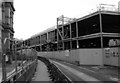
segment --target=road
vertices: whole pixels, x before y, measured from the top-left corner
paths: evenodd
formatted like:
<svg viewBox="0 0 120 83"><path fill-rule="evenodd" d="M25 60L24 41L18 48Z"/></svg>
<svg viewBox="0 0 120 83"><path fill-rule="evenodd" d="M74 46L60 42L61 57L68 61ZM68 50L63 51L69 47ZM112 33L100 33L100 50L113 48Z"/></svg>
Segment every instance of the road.
<svg viewBox="0 0 120 83"><path fill-rule="evenodd" d="M97 72L90 70L89 69L78 66L68 63L63 62L61 61L51 60L51 62L57 66L62 72L64 74L74 83L75 82L76 83L77 80L78 82L82 83L80 82L85 83L90 83L88 82L93 83L94 81L94 83L98 82L96 83L119 83L115 81L113 81L110 79L106 77L101 74L101 75Z"/></svg>

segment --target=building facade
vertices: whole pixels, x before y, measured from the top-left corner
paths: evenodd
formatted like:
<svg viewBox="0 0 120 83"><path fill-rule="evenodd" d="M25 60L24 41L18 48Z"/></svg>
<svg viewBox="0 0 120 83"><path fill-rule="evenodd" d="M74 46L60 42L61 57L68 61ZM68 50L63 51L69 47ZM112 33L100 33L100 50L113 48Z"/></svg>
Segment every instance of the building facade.
<svg viewBox="0 0 120 83"><path fill-rule="evenodd" d="M15 9L14 10L13 0L4 0L0 1L0 39L1 37L0 42L0 49L1 55L0 56L0 60L1 62L2 54L2 53L7 55L9 58L9 62L11 60L12 56L12 49L13 45L12 41L8 40L6 40L6 42L3 41L6 39L13 39L14 34L13 23L13 17Z"/></svg>
<svg viewBox="0 0 120 83"><path fill-rule="evenodd" d="M38 52L38 56L41 56L52 59L56 59L72 63L80 65L99 65L104 66L102 65L120 66L120 54L119 50L120 44L120 33L119 35L120 29L120 22L119 24L120 18L120 14L118 10L114 5L100 4L97 8L97 10L83 17L75 19L69 18L67 19L71 19L66 23L65 24L66 19L63 15L57 18L57 27L54 29L45 31L26 40L24 42L27 42L25 45L29 47L30 48L36 49ZM24 43L21 45L22 47L24 44Z"/></svg>

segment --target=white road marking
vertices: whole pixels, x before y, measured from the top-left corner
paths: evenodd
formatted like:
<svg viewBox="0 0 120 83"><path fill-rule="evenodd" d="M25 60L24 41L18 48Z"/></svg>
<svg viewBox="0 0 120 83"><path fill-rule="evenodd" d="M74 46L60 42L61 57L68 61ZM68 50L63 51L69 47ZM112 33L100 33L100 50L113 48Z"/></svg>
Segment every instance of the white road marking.
<svg viewBox="0 0 120 83"><path fill-rule="evenodd" d="M94 78L88 75L77 70L67 66L54 61L52 62L54 62L59 65L60 65L75 75L79 77L85 81L100 81L100 80ZM101 83L102 82L100 82L100 83Z"/></svg>

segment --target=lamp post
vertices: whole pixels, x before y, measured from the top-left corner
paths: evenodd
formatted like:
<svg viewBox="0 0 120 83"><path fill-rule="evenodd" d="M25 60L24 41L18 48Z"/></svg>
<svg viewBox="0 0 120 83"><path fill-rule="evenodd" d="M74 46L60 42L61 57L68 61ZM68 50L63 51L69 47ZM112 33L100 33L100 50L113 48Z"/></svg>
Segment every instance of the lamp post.
<svg viewBox="0 0 120 83"><path fill-rule="evenodd" d="M2 50L1 55L2 53L2 79L4 83L6 80L6 65L5 58L6 54L4 53L3 52L3 45L5 45L7 40L9 39L7 38L5 38L2 45Z"/></svg>
<svg viewBox="0 0 120 83"><path fill-rule="evenodd" d="M16 46L17 44L15 40L13 44L15 45L13 45L14 47L14 51L15 63L15 69L17 75L17 59L16 50L17 52Z"/></svg>
<svg viewBox="0 0 120 83"><path fill-rule="evenodd" d="M23 70L23 42L21 48L21 54L20 56L22 67Z"/></svg>
<svg viewBox="0 0 120 83"><path fill-rule="evenodd" d="M25 60L26 62L25 61L25 66L27 66L27 46L25 46Z"/></svg>
<svg viewBox="0 0 120 83"><path fill-rule="evenodd" d="M5 82L7 78L6 71L6 65L5 58L6 54L5 53L4 54L2 50L1 54L2 52L2 78L3 76L2 80ZM7 40L15 42L14 41L14 40L9 38L5 38L3 42L2 46L3 47L3 45L5 45ZM17 73L17 65L16 52L15 53L15 65L16 69L15 67ZM15 44L13 43L15 45L15 49L16 49L16 41ZM16 51L17 50L15 50L15 51ZM3 49L3 48L2 48L2 49Z"/></svg>
<svg viewBox="0 0 120 83"><path fill-rule="evenodd" d="M5 55L3 53L3 43L2 46L1 50L2 60L2 81L5 82L6 80L6 68L5 59Z"/></svg>

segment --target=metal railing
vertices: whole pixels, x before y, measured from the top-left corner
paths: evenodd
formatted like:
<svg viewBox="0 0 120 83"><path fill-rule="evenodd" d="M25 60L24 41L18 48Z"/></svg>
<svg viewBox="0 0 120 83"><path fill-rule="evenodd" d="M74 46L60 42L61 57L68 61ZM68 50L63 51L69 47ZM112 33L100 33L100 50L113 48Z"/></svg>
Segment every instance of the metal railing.
<svg viewBox="0 0 120 83"><path fill-rule="evenodd" d="M2 80L0 80L4 83L8 82L9 83L13 82L11 83L13 83L17 81L29 81L30 79L33 75L36 69L37 63L37 54L36 50L32 49L33 48L28 48L24 46L22 47L21 48L18 52L16 49L16 42L14 40L7 38L5 38L3 42L3 45L5 45L7 41L7 40L12 41L13 41L13 44L14 50L12 50L13 52L13 56L12 54L13 58L12 56L13 59L11 64L7 64L6 61L6 55L7 57L6 53L2 53Z"/></svg>

